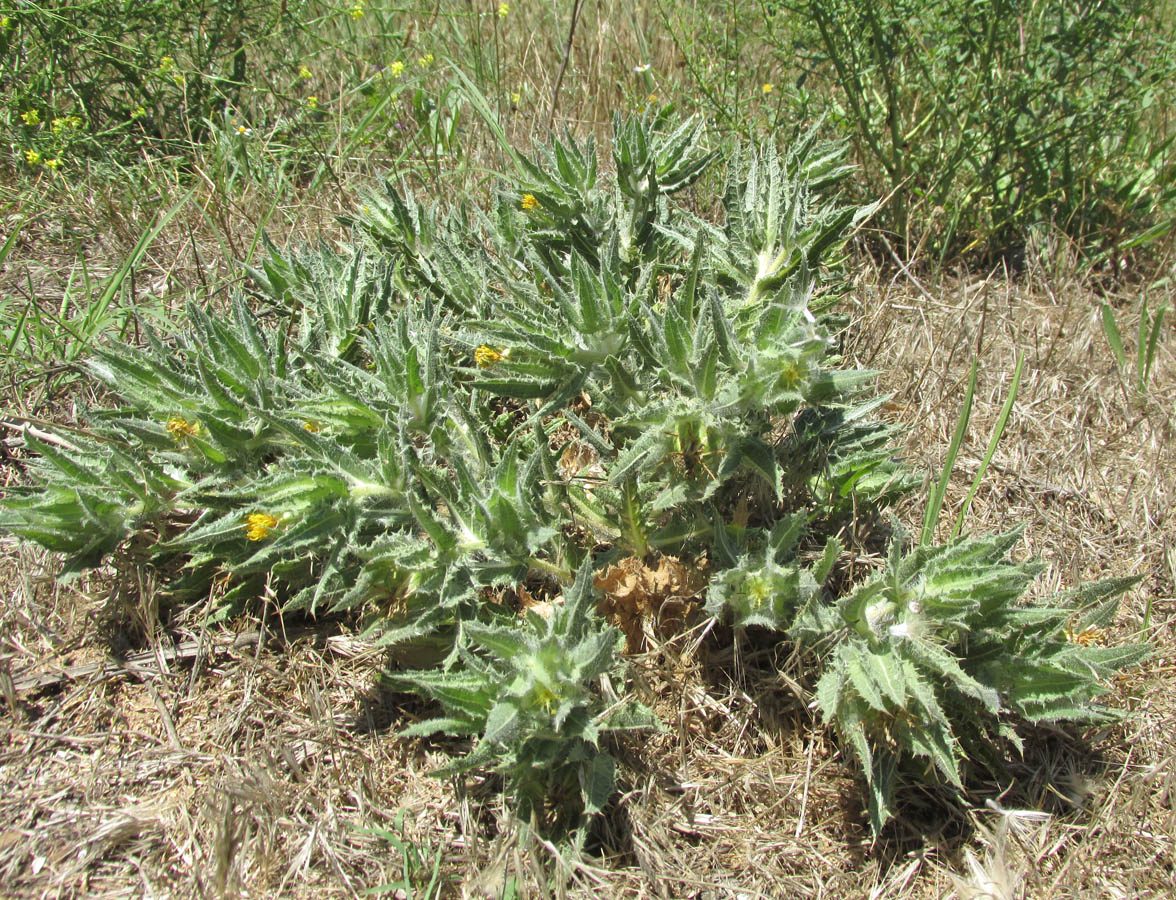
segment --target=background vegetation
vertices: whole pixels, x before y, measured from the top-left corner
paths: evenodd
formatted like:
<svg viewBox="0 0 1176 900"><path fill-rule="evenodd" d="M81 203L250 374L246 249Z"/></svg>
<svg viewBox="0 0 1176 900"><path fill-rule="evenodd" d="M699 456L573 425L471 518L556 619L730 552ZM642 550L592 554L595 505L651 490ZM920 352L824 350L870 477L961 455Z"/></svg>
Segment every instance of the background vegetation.
<svg viewBox="0 0 1176 900"><path fill-rule="evenodd" d="M755 842L768 808L795 842L819 818L799 875L782 856L756 875L716 854L697 890L816 888L822 851L850 854L895 811L899 817L855 866L880 892L1016 896L1048 832L1031 814L976 813L1024 804L1085 836L1053 873L1055 889L1082 896L1097 849L1141 897L1174 848L1160 744L1095 808L1084 782L1104 778L1079 730L1037 732L1010 767L984 752L1015 735L997 717L996 686L1022 722L1075 718L1147 639L1160 648L1146 672L1163 677L1175 568L1163 480L1171 438L1170 239L1176 208L1170 94L1176 62L1172 12L1164 2L426 3L91 2L15 4L0 10L0 171L5 504L20 511L29 477L54 470L58 491L4 524L66 554L86 574L69 589L33 584L29 546L6 543L12 584L7 770L57 731L29 680L73 647L181 653L186 632L207 644L216 612L263 647L299 609L373 622L367 587L406 576L443 610L375 610L418 642L393 657L362 643L360 677L404 669L363 701L369 726L398 748L397 773L419 768L401 732L483 736L473 748L433 744L449 771L498 772L439 799L393 775L355 794L400 813L362 812L327 825L331 838L273 870L279 821L317 821L354 778L321 774L322 751L288 749L302 799L249 772L184 827L115 803L105 817L26 818L0 860L23 891L116 875L152 831L187 834L189 856L217 862L182 891L309 890L317 877L342 893L544 895L600 882L666 885L682 843ZM159 699L164 683L146 688L169 746L200 773L195 747L240 740ZM684 814L667 799L719 775L733 752L769 761L743 775L767 793L717 790L714 811ZM556 469L570 448L598 481L562 529L549 529ZM944 495L957 520L1004 536L906 552L892 513L931 539ZM700 591L690 578L714 568L705 624L661 631L632 621ZM1131 675L1111 695L1143 735L1171 698L1153 681ZM1043 581L1007 620L985 596L1014 606L1037 568L1011 559L1007 518L1028 518L1028 552L1045 557ZM887 421L925 429L906 452L944 477L928 512L916 469L897 467ZM997 447L1018 394L1031 410L1004 440L1038 455L1059 439L1074 449L1043 472ZM317 729L335 720L293 651L279 664ZM568 407L560 435L518 437L520 401ZM593 346L610 337L649 345L632 371L593 370ZM411 407L420 390L432 404L392 442L376 441L382 403ZM610 280L651 292L640 337L610 298ZM570 598L555 617L505 629L499 612L544 605L562 580ZM1136 860L1115 811L1150 816L1154 859ZM35 861L37 830L90 847L77 863ZM425 504L354 497L360 469ZM679 737L650 736L644 761L618 736L655 716ZM592 589L571 577L599 541L614 548ZM894 399L867 403L852 366L879 369ZM802 339L795 298L815 286L819 330ZM903 643L912 627L951 649L953 660L916 653ZM773 752L797 740L788 789L773 788ZM789 316L746 310L732 297L780 296ZM591 591L603 591L625 639L588 612ZM805 435L799 409L856 423ZM639 403L669 386L664 435ZM545 842L563 828L597 855L577 858ZM1056 531L1051 502L1076 504L1087 518ZM788 369L806 384L775 394L762 373ZM706 405L726 390L745 407L716 420ZM464 682L417 668L448 652ZM971 411L987 453L960 456ZM743 349L706 362L725 327ZM676 787L641 781L677 758ZM522 327L546 317L553 290L562 304L546 333ZM894 350L895 332L918 323L928 335ZM329 547L319 539L346 518L348 545ZM452 443L469 427L489 438L475 450ZM399 690L433 696L442 708L406 705ZM183 696L194 699L203 651L196 651ZM408 297L432 296L442 312L404 307ZM1124 544L1113 554L1081 555L1101 539ZM577 815L610 810L587 835ZM796 350L778 360L755 334ZM84 737L89 726L79 711L61 720ZM772 231L798 197L787 237ZM508 571L516 588L487 598ZM808 602L827 584L828 611ZM699 125L668 137L692 113Z"/></svg>

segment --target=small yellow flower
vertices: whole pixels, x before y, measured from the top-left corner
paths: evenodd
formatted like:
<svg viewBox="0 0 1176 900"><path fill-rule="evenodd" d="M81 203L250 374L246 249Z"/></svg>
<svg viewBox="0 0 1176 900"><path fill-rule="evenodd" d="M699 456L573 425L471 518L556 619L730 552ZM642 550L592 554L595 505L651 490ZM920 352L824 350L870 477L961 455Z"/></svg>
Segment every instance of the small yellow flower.
<svg viewBox="0 0 1176 900"><path fill-rule="evenodd" d="M355 0L352 8L348 11L348 15L352 18L357 20L363 17L365 13L363 6L362 0Z"/></svg>
<svg viewBox="0 0 1176 900"><path fill-rule="evenodd" d="M8 30L13 27L12 22L9 16L5 15L0 16L0 30Z"/></svg>
<svg viewBox="0 0 1176 900"><path fill-rule="evenodd" d="M529 211L539 208L540 204L536 197L530 193L525 193L521 200L521 209Z"/></svg>
<svg viewBox="0 0 1176 900"><path fill-rule="evenodd" d="M521 92L513 92L510 96L510 101L513 106L518 106L521 101Z"/></svg>
<svg viewBox="0 0 1176 900"><path fill-rule="evenodd" d="M418 65L423 69L431 65L434 61L434 55L430 52L418 59Z"/></svg>
<svg viewBox="0 0 1176 900"><path fill-rule="evenodd" d="M26 160L29 164L34 166L39 164L41 160L41 155L37 150L30 149L24 153Z"/></svg>
<svg viewBox="0 0 1176 900"><path fill-rule="evenodd" d="M273 530L278 526L278 520L272 515L265 513L250 513L245 518L246 539L250 541L261 541L268 537Z"/></svg>
<svg viewBox="0 0 1176 900"><path fill-rule="evenodd" d="M132 119L136 119L141 118L147 115L146 109L142 106L138 106L130 114Z"/></svg>
<svg viewBox="0 0 1176 900"><path fill-rule="evenodd" d="M76 116L54 118L51 123L51 128L54 134L59 134L67 130L73 130L79 128L82 123L81 117Z"/></svg>
<svg viewBox="0 0 1176 900"><path fill-rule="evenodd" d="M504 355L502 352L492 347L483 344L476 348L474 354L475 363L481 368L486 368L502 360Z"/></svg>
<svg viewBox="0 0 1176 900"><path fill-rule="evenodd" d="M402 76L405 69L405 65L402 61L398 60L391 63L388 68L389 71L394 77L399 78Z"/></svg>
<svg viewBox="0 0 1176 900"><path fill-rule="evenodd" d="M62 161L58 158L54 158L50 159L46 159L44 163L46 167L55 172L63 165Z"/></svg>
<svg viewBox="0 0 1176 900"><path fill-rule="evenodd" d="M198 435L200 431L199 423L195 422L189 422L181 416L171 416L167 421L166 426L166 430L169 436L177 442L184 438L191 437Z"/></svg>
<svg viewBox="0 0 1176 900"><path fill-rule="evenodd" d="M307 107L311 110L317 109L319 101L317 97L312 95L306 98L306 103Z"/></svg>
<svg viewBox="0 0 1176 900"><path fill-rule="evenodd" d="M510 8L508 3L503 2L498 5L497 14L500 19L505 17L509 14Z"/></svg>
<svg viewBox="0 0 1176 900"><path fill-rule="evenodd" d="M169 56L164 56L160 58L158 70L161 74L166 74L172 72L175 67L175 59Z"/></svg>
<svg viewBox="0 0 1176 900"><path fill-rule="evenodd" d="M309 79L312 77L312 73L310 69L305 65L301 65L299 69L298 76L301 79Z"/></svg>
<svg viewBox="0 0 1176 900"><path fill-rule="evenodd" d="M22 113L20 117L27 126L35 126L39 124L41 120L39 112L35 109L30 109Z"/></svg>
<svg viewBox="0 0 1176 900"><path fill-rule="evenodd" d="M313 433L319 433L321 429L321 425L317 422L313 421L306 421L303 425L304 430Z"/></svg>
<svg viewBox="0 0 1176 900"><path fill-rule="evenodd" d="M769 83L764 83L761 90L764 95L770 94L774 89L773 84Z"/></svg>

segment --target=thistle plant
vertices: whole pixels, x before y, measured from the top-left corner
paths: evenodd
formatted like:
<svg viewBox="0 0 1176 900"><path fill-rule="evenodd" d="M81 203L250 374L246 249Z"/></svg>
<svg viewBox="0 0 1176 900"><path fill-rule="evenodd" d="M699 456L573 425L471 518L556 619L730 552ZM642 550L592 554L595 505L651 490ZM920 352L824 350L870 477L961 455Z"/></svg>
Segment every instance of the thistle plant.
<svg viewBox="0 0 1176 900"><path fill-rule="evenodd" d="M1113 715L1091 702L1105 690L1105 679L1147 655L1144 645L1101 647L1075 638L1109 622L1116 612L1118 595L1138 579L1110 579L1061 595L1032 601L1021 597L1041 566L1008 561L1007 553L1020 537L1019 530L988 538L961 538L941 547L918 546L904 553L904 531L896 524L884 570L833 605L814 598L800 607L788 631L802 645L820 649L825 662L815 696L823 718L836 728L864 770L869 790L870 821L876 835L892 815L895 784L905 778L938 779L961 790L964 764L1000 768L1002 741L1021 746L1013 724L1024 722L1104 721Z"/></svg>
<svg viewBox="0 0 1176 900"><path fill-rule="evenodd" d="M762 551L750 552L711 579L707 593L706 611L737 629L755 625L783 631L792 621L798 609L820 601L819 595L841 552L840 542L834 537L829 538L819 559L812 567L804 567L796 560L796 546L807 530L809 516L802 511L778 521L766 538Z"/></svg>
<svg viewBox="0 0 1176 900"><path fill-rule="evenodd" d="M899 767L922 755L950 783L1012 714L1031 720L1086 714L1100 677L1138 657L1137 648L1109 651L1066 644L1063 631L1082 603L1113 594L1113 584L1057 605L1027 605L1018 599L1033 570L1001 561L1010 537L902 552L897 537L887 572L838 600L826 587L839 562L838 532L853 517L872 516L915 483L889 449L890 429L873 419L872 373L848 369L836 355L827 310L836 298L848 229L870 211L842 206L831 193L845 173L838 148L820 147L811 133L783 154L770 145L731 153L721 222L694 215L678 197L719 158L702 125L659 111L615 123L615 181L602 180L593 141L558 140L500 180L488 208L427 206L394 182L366 195L351 223L360 247L270 253L251 273L253 286L218 317L193 304L184 326L97 352L88 367L119 403L83 413L80 427L28 442L30 479L0 503L0 526L67 555L66 573L96 565L117 549L139 562L172 562L184 573L172 590L221 597L220 616L245 608L267 588L290 610L349 612L372 637L389 644L421 640L447 661L444 670L401 674L394 683L440 701L447 715L413 728L476 736L475 751L454 770L486 765L502 773L521 813L571 828L608 799L613 769L601 735L649 718L608 692L621 653L618 634L594 619L593 576L620 559L640 567L659 558L712 573L705 609L737 628L767 627L827 651L817 691L820 707L868 771L875 828L885 821ZM546 622L530 614L521 631L503 597L522 593L561 603ZM997 728L969 723L978 701ZM559 795L569 806L548 818L544 799Z"/></svg>
<svg viewBox="0 0 1176 900"><path fill-rule="evenodd" d="M656 725L652 714L638 703L606 691L610 676L620 675L623 636L617 629L605 626L594 611L596 600L592 586L591 559L581 566L574 583L544 617L529 609L522 624L503 617L494 622L464 622L459 643L460 669L406 672L388 680L391 687L425 694L439 701L445 716L416 723L402 733L409 736L441 733L476 737L471 753L444 768L442 775L483 767L503 775L517 813L524 820L543 821L550 807L557 821L546 823L546 831L578 831L583 818L603 811L615 788L615 762L602 743L611 733Z"/></svg>

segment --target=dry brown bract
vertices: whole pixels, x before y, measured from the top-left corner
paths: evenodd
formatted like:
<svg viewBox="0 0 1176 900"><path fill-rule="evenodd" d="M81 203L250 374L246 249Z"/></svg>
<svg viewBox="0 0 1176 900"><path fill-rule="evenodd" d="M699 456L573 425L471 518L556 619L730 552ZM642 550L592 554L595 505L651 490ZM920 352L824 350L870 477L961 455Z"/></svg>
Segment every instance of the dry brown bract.
<svg viewBox="0 0 1176 900"><path fill-rule="evenodd" d="M634 556L624 559L594 576L594 586L605 594L597 610L625 633L628 653L639 653L651 646L690 627L698 611L698 605L692 601L705 587L705 575L697 566L684 564L675 557L660 556L654 568Z"/></svg>

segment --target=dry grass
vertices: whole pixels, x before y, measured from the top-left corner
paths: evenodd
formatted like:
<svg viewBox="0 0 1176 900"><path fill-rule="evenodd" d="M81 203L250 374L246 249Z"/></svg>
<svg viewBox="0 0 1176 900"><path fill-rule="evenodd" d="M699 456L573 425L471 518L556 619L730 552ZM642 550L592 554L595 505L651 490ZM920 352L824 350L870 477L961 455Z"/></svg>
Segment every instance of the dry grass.
<svg viewBox="0 0 1176 900"><path fill-rule="evenodd" d="M166 629L118 599L152 584L120 585L106 572L67 588L39 575L52 561L6 542L0 671L11 672L0 727L0 893L15 897L350 897L403 878L405 859L375 828L390 831L420 852L410 875L420 897L439 858L435 896L486 896L740 897L1167 897L1176 863L1176 785L1171 732L1176 723L1173 494L1176 451L1172 438L1176 369L1169 329L1148 396L1138 396L1114 369L1087 283L1029 273L1018 279L962 277L931 285L862 268L847 349L851 360L881 369L911 465L935 472L946 452L973 352L982 360L976 405L943 520L960 504L1008 388L1017 349L1027 351L1026 372L1014 417L966 521L971 530L1026 527L1022 551L1047 561L1041 591L1105 575L1143 574L1141 586L1127 598L1112 642L1146 632L1158 650L1140 671L1118 679L1109 702L1129 713L1122 724L1096 732L1039 731L1011 784L977 784L975 811L963 811L923 791L907 792L898 823L871 847L854 775L813 715L778 648L746 645L724 655L695 631L637 659L638 685L668 728L663 733L622 746L621 795L614 814L600 827L593 854L571 866L509 822L490 783L454 784L429 778L447 748L394 737L417 711L377 688L386 656L351 639L333 623L239 622L234 628L265 633L260 641L195 630L198 611L171 610ZM132 649L161 651L118 674L91 674L54 689L15 691L22 677L124 654ZM184 639L202 650L179 658L164 651Z"/></svg>
<svg viewBox="0 0 1176 900"><path fill-rule="evenodd" d="M46 577L54 561L5 537L0 548L0 897L351 897L411 875L414 897L426 897L435 858L440 864L433 896L675 898L1000 898L1170 897L1176 864L1176 688L1176 516L1176 361L1170 316L1149 394L1141 398L1115 370L1098 321L1093 287L1066 272L958 276L927 285L863 263L849 303L848 358L881 371L891 419L904 427L903 453L914 468L937 473L945 455L974 352L982 361L975 410L943 516L946 527L966 492L1006 393L1018 349L1027 352L1026 371L1014 417L965 523L970 530L1026 529L1021 551L1048 562L1037 589L1045 591L1108 575L1143 574L1108 641L1126 640L1145 631L1158 650L1141 670L1118 679L1109 701L1129 713L1118 727L1085 732L1041 731L1009 784L975 784L976 810L961 810L921 790L901 796L901 816L877 846L871 846L859 782L809 708L796 661L777 658L779 648L746 646L725 655L696 631L635 659L638 685L667 730L621 746L620 798L585 860L572 864L510 822L490 782L440 782L428 774L447 758L448 746L395 737L420 710L377 686L388 656L351 639L338 622L239 621L233 634L199 629L200 610L160 609L152 574L105 571L67 586ZM173 312L190 291L214 292L236 279L262 228L280 244L334 235L332 216L353 204L355 181L381 169L364 159L338 161L340 175L309 197L248 184L226 199L197 158L194 197L152 247L136 273L132 300ZM183 192L163 167L142 178L160 190L140 198L79 187L51 199L31 193L10 199L6 224L29 220L0 280L0 293L55 313L83 257L97 280L118 265L159 210ZM688 63L650 6L609 1L585 6L555 121L580 133L604 130L610 114L637 94L636 65L650 64L661 99L671 99ZM522 93L506 129L520 147L547 136L547 117L567 26L566 11L516 4L506 22L503 92ZM38 381L5 385L5 407L17 414L69 420L74 395ZM101 667L49 687L16 688L33 677L126 658L137 660L114 673ZM468 149L471 170L506 165L482 145ZM1112 296L1129 336L1133 288ZM454 27L449 50L460 59L467 30ZM914 525L923 511L914 502L901 515ZM378 829L408 843L409 860ZM767 69L750 82L783 80Z"/></svg>

